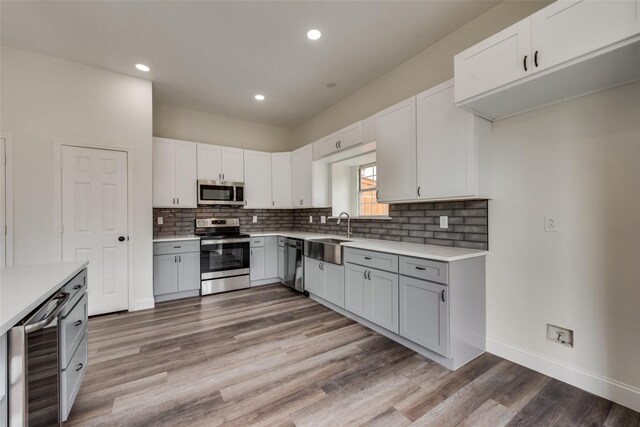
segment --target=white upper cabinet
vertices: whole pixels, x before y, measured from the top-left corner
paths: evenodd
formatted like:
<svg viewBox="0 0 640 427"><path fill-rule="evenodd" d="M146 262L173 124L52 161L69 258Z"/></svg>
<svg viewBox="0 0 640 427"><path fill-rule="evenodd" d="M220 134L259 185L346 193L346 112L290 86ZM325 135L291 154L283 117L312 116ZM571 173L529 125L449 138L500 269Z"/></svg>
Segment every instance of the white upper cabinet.
<svg viewBox="0 0 640 427"><path fill-rule="evenodd" d="M526 18L459 54L454 57L455 79L455 101L460 102L485 92L515 81L531 73L531 31L530 18Z"/></svg>
<svg viewBox="0 0 640 427"><path fill-rule="evenodd" d="M536 71L546 69L607 46L633 35L638 32L637 1L630 0L604 1L581 0L577 1L558 1L544 8L531 16L531 24L533 65Z"/></svg>
<svg viewBox="0 0 640 427"><path fill-rule="evenodd" d="M224 181L235 182L244 182L244 150L242 149L227 147L222 147L221 154L221 166L222 178Z"/></svg>
<svg viewBox="0 0 640 427"><path fill-rule="evenodd" d="M292 185L291 181L292 175L292 157L290 152L285 152L281 153L272 153L271 157L272 187L272 198L273 196L272 206L276 208L284 208L291 207L292 195Z"/></svg>
<svg viewBox="0 0 640 427"><path fill-rule="evenodd" d="M291 186L292 190L291 207L309 207L313 206L313 144L309 144L292 152L292 171Z"/></svg>
<svg viewBox="0 0 640 427"><path fill-rule="evenodd" d="M267 208L272 207L271 184L271 153L246 150L244 152L244 168L245 172L244 189L245 206L248 208Z"/></svg>
<svg viewBox="0 0 640 427"><path fill-rule="evenodd" d="M197 178L203 180L222 180L221 161L221 147L205 144L197 144Z"/></svg>
<svg viewBox="0 0 640 427"><path fill-rule="evenodd" d="M314 144L314 160L317 160L341 150L363 143L363 121L359 121L344 128L322 139Z"/></svg>
<svg viewBox="0 0 640 427"><path fill-rule="evenodd" d="M197 207L197 177L196 172L197 164L196 143L160 138L154 138L153 147L153 207Z"/></svg>
<svg viewBox="0 0 640 427"><path fill-rule="evenodd" d="M408 200L417 198L416 187L416 97L412 97L376 114L376 152L378 197L381 202Z"/></svg>
<svg viewBox="0 0 640 427"><path fill-rule="evenodd" d="M197 144L198 158L198 179L211 180L222 180L232 182L244 182L244 150L236 148L218 146L206 144Z"/></svg>
<svg viewBox="0 0 640 427"><path fill-rule="evenodd" d="M483 150L487 150L490 143L491 123L455 106L453 79L417 95L417 190L418 198L423 199L489 196L484 192L489 184L481 180L490 173L481 169L488 167L483 161L486 156L479 156ZM480 168L481 175L477 176Z"/></svg>
<svg viewBox="0 0 640 427"><path fill-rule="evenodd" d="M636 0L594 1L586 0L565 0L554 2L529 17L460 53L454 57L456 90L455 99L457 104L486 118L493 120L637 80L640 76L640 2Z"/></svg>

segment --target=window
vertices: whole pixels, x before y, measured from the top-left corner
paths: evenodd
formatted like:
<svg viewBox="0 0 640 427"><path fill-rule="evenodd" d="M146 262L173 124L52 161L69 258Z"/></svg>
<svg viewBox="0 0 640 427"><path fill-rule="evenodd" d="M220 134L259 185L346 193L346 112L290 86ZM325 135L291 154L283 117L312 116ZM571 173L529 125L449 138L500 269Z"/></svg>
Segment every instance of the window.
<svg viewBox="0 0 640 427"><path fill-rule="evenodd" d="M388 216L388 205L377 202L377 172L375 163L371 163L369 164L363 165L358 168L358 216Z"/></svg>

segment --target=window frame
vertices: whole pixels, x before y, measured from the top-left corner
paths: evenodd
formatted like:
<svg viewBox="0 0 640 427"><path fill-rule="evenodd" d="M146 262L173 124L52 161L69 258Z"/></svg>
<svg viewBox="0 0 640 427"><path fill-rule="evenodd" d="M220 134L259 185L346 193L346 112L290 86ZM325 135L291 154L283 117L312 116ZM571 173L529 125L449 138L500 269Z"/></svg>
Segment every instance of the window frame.
<svg viewBox="0 0 640 427"><path fill-rule="evenodd" d="M388 211L388 203L387 206L387 215L363 215L361 212L361 197L362 193L368 193L373 192L376 196L376 203L384 204L377 202L377 165L375 161L367 164L358 165L356 169L357 177L356 183L357 204L357 212L359 218L389 218ZM376 169L374 176L376 177L376 186L371 188L364 189L364 191L361 187L361 182L362 178L361 171L370 167L375 167Z"/></svg>

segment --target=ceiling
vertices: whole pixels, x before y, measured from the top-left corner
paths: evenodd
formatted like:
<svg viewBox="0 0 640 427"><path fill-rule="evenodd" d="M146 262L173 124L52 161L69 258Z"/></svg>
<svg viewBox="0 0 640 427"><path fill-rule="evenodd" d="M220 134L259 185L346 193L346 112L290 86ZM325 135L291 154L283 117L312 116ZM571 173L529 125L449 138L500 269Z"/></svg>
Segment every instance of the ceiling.
<svg viewBox="0 0 640 427"><path fill-rule="evenodd" d="M287 128L293 128L370 82L497 4L497 0L433 1L306 1L286 2L264 1L251 2L175 1L1 1L1 40L3 44L152 80L154 84L154 102L162 103ZM323 32L319 41L310 41L305 34L312 27ZM135 63L144 63L152 68L149 74L134 69ZM260 103L252 98L258 92L267 98ZM336 87L328 88L326 83L336 83Z"/></svg>

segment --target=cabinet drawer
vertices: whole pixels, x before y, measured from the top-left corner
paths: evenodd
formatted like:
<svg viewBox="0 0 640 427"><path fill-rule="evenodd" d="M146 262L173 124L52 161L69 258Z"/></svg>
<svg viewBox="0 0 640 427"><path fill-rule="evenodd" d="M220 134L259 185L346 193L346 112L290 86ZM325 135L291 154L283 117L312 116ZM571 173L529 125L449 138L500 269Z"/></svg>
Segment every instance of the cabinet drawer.
<svg viewBox="0 0 640 427"><path fill-rule="evenodd" d="M67 368L61 370L60 378L61 382L60 396L61 400L61 415L63 422L67 419L72 407L78 392L87 367L88 354L87 349L88 334L85 334L82 339Z"/></svg>
<svg viewBox="0 0 640 427"><path fill-rule="evenodd" d="M154 243L154 255L176 254L180 253L193 252L200 252L200 240L187 240L189 241L184 241L164 242Z"/></svg>
<svg viewBox="0 0 640 427"><path fill-rule="evenodd" d="M444 262L416 258L400 257L400 274L407 276L415 277L423 280L427 280L444 284L448 284L448 263Z"/></svg>
<svg viewBox="0 0 640 427"><path fill-rule="evenodd" d="M263 247L265 243L265 238L263 237L252 237L250 242L250 246L251 248L258 247Z"/></svg>
<svg viewBox="0 0 640 427"><path fill-rule="evenodd" d="M351 263L386 271L397 273L398 271L398 256L396 255L378 252L349 248L344 248L345 261Z"/></svg>
<svg viewBox="0 0 640 427"><path fill-rule="evenodd" d="M87 269L85 268L60 289L62 291L71 294L71 299L73 299L80 290L86 285L87 281Z"/></svg>
<svg viewBox="0 0 640 427"><path fill-rule="evenodd" d="M66 317L62 317L60 323L60 367L67 367L72 356L80 341L86 332L87 328L87 317L88 319L87 305L88 297L85 292L80 299L70 311Z"/></svg>

